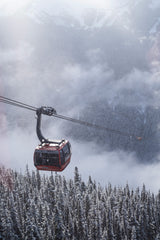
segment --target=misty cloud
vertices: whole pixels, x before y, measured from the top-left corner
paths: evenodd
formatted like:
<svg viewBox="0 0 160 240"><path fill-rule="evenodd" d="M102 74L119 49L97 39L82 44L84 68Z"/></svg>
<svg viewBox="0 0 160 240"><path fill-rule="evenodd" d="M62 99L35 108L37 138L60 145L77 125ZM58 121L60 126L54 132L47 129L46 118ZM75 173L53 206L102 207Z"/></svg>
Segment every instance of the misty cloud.
<svg viewBox="0 0 160 240"><path fill-rule="evenodd" d="M69 176L76 164L86 179L89 174L99 181L103 181L124 184L128 181L133 185L140 184L144 181L148 183L148 187L154 189L159 187L155 184L158 178L159 154L159 124L160 120L159 107L160 86L159 75L159 35L150 29L158 30L157 20L158 12L157 8L152 6L142 0L136 2L135 6L129 4L127 10L119 11L114 18L112 13L108 14L97 9L88 9L77 17L62 11L60 15L56 12L48 11L46 9L42 12L35 7L36 14L33 10L31 15L20 13L13 15L0 17L0 90L1 94L34 106L50 105L54 107L58 113L78 118L131 134L146 137L139 143L127 137L116 135L111 133L83 127L58 120L44 117L43 122L44 136L51 138L65 138L71 139L73 155L71 164L64 174ZM2 143L1 162L6 162L7 166L22 168L28 163L31 168L33 167L33 152L38 142L35 131L36 120L34 114L10 106L2 105L0 119L1 135L0 139Z"/></svg>
<svg viewBox="0 0 160 240"><path fill-rule="evenodd" d="M159 163L154 163L149 165L137 163L136 156L132 153L128 153L121 151L107 152L98 150L96 145L91 143L89 144L86 142L75 142L75 140L72 144L72 150L73 152L72 161L69 168L65 172L65 176L71 177L71 172L74 172L75 165L78 166L79 171L81 174L83 179L87 182L89 174L96 181L104 184L104 186L110 182L114 185L124 186L127 182L131 187L142 186L144 182L147 188L148 189L152 189L155 193L159 188Z"/></svg>

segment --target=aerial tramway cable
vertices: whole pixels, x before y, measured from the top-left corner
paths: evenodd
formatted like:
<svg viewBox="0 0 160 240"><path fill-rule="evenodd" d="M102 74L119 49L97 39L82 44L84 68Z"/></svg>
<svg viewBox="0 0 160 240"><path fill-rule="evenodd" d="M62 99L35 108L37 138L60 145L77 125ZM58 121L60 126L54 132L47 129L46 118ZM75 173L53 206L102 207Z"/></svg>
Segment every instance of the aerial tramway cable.
<svg viewBox="0 0 160 240"><path fill-rule="evenodd" d="M115 133L115 134L119 134L125 136L129 136L127 137L138 139L136 140L141 140L142 138L133 134L126 133L121 131L105 127L106 126L103 126L91 123L81 120L76 119L62 115L58 114L54 112L51 114L46 113L48 112L41 113L44 114L48 115L61 119L66 120L71 122L80 124L88 127L92 127L103 130ZM0 96L0 102L1 102L18 107L19 107L33 111L35 111L35 112L39 109L35 107L27 104L22 103L22 102L11 99L6 97ZM48 108L46 107L45 107L43 108Z"/></svg>
<svg viewBox="0 0 160 240"><path fill-rule="evenodd" d="M25 108L29 110L36 111L37 109L37 108L27 104L25 104L21 102L11 99L1 96L0 97L0 102L1 102L12 105L19 107Z"/></svg>
<svg viewBox="0 0 160 240"><path fill-rule="evenodd" d="M121 131L109 128L95 124L90 123L85 121L80 120L69 117L67 117L62 115L56 114L51 115L54 116L54 117L62 119L76 123L87 126L88 127L92 127L103 130L108 131L119 134L124 136L133 137L137 139L138 139L138 137L132 134L124 133L126 132L121 132Z"/></svg>
<svg viewBox="0 0 160 240"><path fill-rule="evenodd" d="M34 111L36 111L36 110L22 105L11 102L9 102L5 100L0 100L0 102L1 102L11 105L23 108Z"/></svg>

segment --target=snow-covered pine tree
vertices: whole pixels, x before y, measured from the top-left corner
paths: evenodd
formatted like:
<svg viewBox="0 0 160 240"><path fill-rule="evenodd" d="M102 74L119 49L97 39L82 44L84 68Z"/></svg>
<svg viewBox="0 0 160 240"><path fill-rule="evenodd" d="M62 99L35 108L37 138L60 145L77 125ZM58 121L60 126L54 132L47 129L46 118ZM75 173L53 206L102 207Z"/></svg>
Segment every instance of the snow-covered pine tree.
<svg viewBox="0 0 160 240"><path fill-rule="evenodd" d="M58 174L51 174L51 176L43 176L33 171L31 174L28 168L25 174L19 173L13 171L12 176L13 188L9 188L4 182L0 181L0 238L4 240L20 240L24 239L53 240L76 240L80 239L87 240L152 240L156 240L160 239L160 194L153 195L143 186L141 191L139 187L135 190L130 191L128 184L124 187L112 188L111 184L103 188L90 178L87 183L83 182L76 168L74 180L65 178Z"/></svg>

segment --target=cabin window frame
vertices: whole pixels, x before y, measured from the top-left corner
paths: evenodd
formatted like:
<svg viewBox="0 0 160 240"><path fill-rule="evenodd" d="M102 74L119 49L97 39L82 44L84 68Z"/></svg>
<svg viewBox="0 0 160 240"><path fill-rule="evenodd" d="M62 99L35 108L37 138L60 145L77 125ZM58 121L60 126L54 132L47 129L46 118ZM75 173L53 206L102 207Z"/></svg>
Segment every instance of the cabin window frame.
<svg viewBox="0 0 160 240"><path fill-rule="evenodd" d="M60 167L61 163L60 165L60 157L59 152L58 150L54 151L50 151L40 150L41 151L36 151L35 154L35 166L45 166L56 167ZM48 158L49 160L47 164L47 156L44 157L43 155L47 154L46 155L48 154ZM56 155L58 156L55 156L55 160L53 163L53 155Z"/></svg>

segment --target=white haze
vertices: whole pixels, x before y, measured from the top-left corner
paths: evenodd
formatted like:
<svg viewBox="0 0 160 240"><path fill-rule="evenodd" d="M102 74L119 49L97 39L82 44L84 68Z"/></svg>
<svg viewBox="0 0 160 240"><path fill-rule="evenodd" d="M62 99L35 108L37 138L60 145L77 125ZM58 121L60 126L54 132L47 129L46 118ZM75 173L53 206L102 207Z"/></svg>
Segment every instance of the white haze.
<svg viewBox="0 0 160 240"><path fill-rule="evenodd" d="M8 42L15 41L15 45L11 46L6 46L0 45L0 67L2 71L0 80L1 94L34 106L49 105L55 107L58 113L72 116L77 115L86 107L94 102L102 100L106 101L114 106L118 103L125 104L129 106L139 106L143 109L149 105L159 107L160 97L159 62L156 58L150 59L151 70L141 69L134 67L127 73L117 78L114 68L106 62L101 61L105 55L105 49L98 47L91 49L88 47L84 54L87 61L87 67L80 58L78 50L80 46L76 45L76 52L73 58L74 53L68 49L69 42L66 42L68 53L62 51L60 55L53 52L53 58L49 61L46 56L46 44L40 37L36 39L28 39L25 35L25 29L26 25L22 22L22 29L10 29ZM74 175L74 168L77 166L82 177L86 182L89 175L96 180L104 185L110 182L114 185L124 185L128 182L133 188L145 184L147 188L156 193L159 189L159 171L160 163L144 164L138 162L134 153L115 150L116 151L104 151L93 142L80 141L64 135L65 129L60 129L67 127L60 121L44 118L43 128L46 136L50 138L66 138L70 140L72 145L72 159L70 164L64 172L60 174L70 177ZM1 155L0 162L8 167L18 170L24 171L27 163L30 169L34 169L33 162L33 155L34 149L38 143L35 131L36 121L34 113L25 111L20 109L3 105L0 109L1 116L0 119L0 141ZM77 5L72 1L61 1L61 8L60 3L48 1L48 5L42 1L35 1L32 8L31 16L36 10L40 17L39 13L40 9L52 13L54 7L56 7L53 15L64 11L72 6L75 15L82 14L84 8L98 7L103 9L107 1L84 1L79 1ZM115 7L118 1L114 1L114 4L109 6L110 8ZM152 1L154 7L157 6L156 1ZM40 46L36 49L33 42ZM128 91L128 96L122 93ZM52 44L48 50L52 51ZM42 63L37 61L42 58ZM127 2L121 1L121 5ZM88 44L86 36L86 41L84 45ZM36 26L41 28L41 24Z"/></svg>
<svg viewBox="0 0 160 240"><path fill-rule="evenodd" d="M95 180L103 186L107 185L110 182L114 186L125 186L126 183L128 183L130 187L134 189L139 186L140 188L144 183L147 189L149 189L153 192L157 193L159 189L159 171L160 163L153 163L149 165L143 164L138 163L134 154L130 153L126 153L122 151L106 152L105 151L101 152L94 143L80 142L70 139L70 141L72 144L72 159L70 164L65 171L59 174L66 176L68 178L73 178L75 166L77 166L81 175L83 181L87 181L90 175L94 181ZM17 128L12 131L8 132L3 137L3 142L1 138L1 163L2 162L7 167L14 169L18 171L24 172L27 164L30 170L34 170L33 161L33 155L34 149L38 143L37 139L35 134L28 134L27 131L23 131ZM47 171L45 174L50 175ZM45 172L41 172L42 176ZM5 159L5 163L2 159Z"/></svg>

